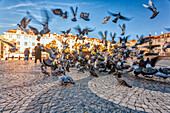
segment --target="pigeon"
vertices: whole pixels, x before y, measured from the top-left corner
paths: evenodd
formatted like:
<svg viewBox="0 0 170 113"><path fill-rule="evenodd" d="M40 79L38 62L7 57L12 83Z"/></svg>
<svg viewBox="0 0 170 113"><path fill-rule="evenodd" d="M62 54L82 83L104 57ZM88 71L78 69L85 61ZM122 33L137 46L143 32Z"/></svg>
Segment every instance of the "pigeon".
<svg viewBox="0 0 170 113"><path fill-rule="evenodd" d="M33 32L36 36L37 34L37 39L35 40L39 41L40 41L40 40L44 33L44 31L42 29L40 32L35 28L31 26L28 27L33 31Z"/></svg>
<svg viewBox="0 0 170 113"><path fill-rule="evenodd" d="M126 86L130 88L132 88L132 86L127 83L121 76L122 73L118 71L116 73L116 78L119 83L120 84Z"/></svg>
<svg viewBox="0 0 170 113"><path fill-rule="evenodd" d="M93 66L91 64L90 67L90 71L89 71L91 76L98 77L98 76L95 71Z"/></svg>
<svg viewBox="0 0 170 113"><path fill-rule="evenodd" d="M147 6L147 5L143 4L143 6L151 10L153 13L152 16L149 18L152 19L155 18L159 13L156 8L153 4L151 0L149 0L149 2L148 2L150 6ZM150 6L151 6L151 7Z"/></svg>
<svg viewBox="0 0 170 113"><path fill-rule="evenodd" d="M136 47L138 45L142 45L142 44L152 41L150 40L154 38L155 37L144 38L144 35L142 35L141 34L140 39L138 35L136 35L137 39L138 39L134 47Z"/></svg>
<svg viewBox="0 0 170 113"><path fill-rule="evenodd" d="M18 50L16 47L16 43L11 43L3 40L3 42L7 44L11 47L13 47L8 50L12 53L13 52L19 51Z"/></svg>
<svg viewBox="0 0 170 113"><path fill-rule="evenodd" d="M108 11L107 11L109 14L116 17L113 21L112 19L112 22L117 23L118 19L127 20L125 21L129 21L133 18L128 18L121 15L120 12L118 14L112 13Z"/></svg>
<svg viewBox="0 0 170 113"><path fill-rule="evenodd" d="M41 65L41 72L45 75L46 75L50 76L49 72L46 71L43 67L43 65Z"/></svg>
<svg viewBox="0 0 170 113"><path fill-rule="evenodd" d="M80 14L80 18L84 19L86 21L90 21L89 17L89 13L83 12Z"/></svg>
<svg viewBox="0 0 170 113"><path fill-rule="evenodd" d="M43 30L41 30L40 32L36 32L39 31L37 29L30 26L29 26L32 31L33 29L34 34L38 36L37 39L39 42L41 37L43 34L46 34L50 32L49 27L48 29L49 15L47 11L48 10L44 10L42 11L44 14L46 19L44 23L43 23L38 20L32 15L31 16L30 12L27 11L27 13L30 17L31 18L37 22L38 23L42 25L43 25Z"/></svg>
<svg viewBox="0 0 170 113"><path fill-rule="evenodd" d="M122 35L126 34L125 33L125 28L126 28L124 23L122 27L119 23L119 27L121 28L122 32L121 36Z"/></svg>
<svg viewBox="0 0 170 113"><path fill-rule="evenodd" d="M170 48L170 42L168 42L166 41L163 46L162 49L164 52L165 52L167 48Z"/></svg>
<svg viewBox="0 0 170 113"><path fill-rule="evenodd" d="M105 45L106 48L107 46L107 38L106 40L107 36L107 31L104 32L104 34L100 31L98 32L99 34L102 38L102 43L106 44Z"/></svg>
<svg viewBox="0 0 170 113"><path fill-rule="evenodd" d="M106 24L107 22L108 21L112 18L110 16L106 16L105 18L104 16L104 20L102 24Z"/></svg>
<svg viewBox="0 0 170 113"><path fill-rule="evenodd" d="M60 31L66 36L64 37L68 37L69 32L70 34L71 29L71 27L69 30L65 31Z"/></svg>
<svg viewBox="0 0 170 113"><path fill-rule="evenodd" d="M170 31L170 28L164 28L165 30Z"/></svg>
<svg viewBox="0 0 170 113"><path fill-rule="evenodd" d="M170 77L170 75L168 75L162 72L159 71L152 76L161 77L163 78L166 79L169 77Z"/></svg>
<svg viewBox="0 0 170 113"><path fill-rule="evenodd" d="M112 36L112 33L110 33L111 39L112 37L111 43L114 44L117 42L114 40L116 36L116 34L115 32Z"/></svg>
<svg viewBox="0 0 170 113"><path fill-rule="evenodd" d="M60 83L60 85L62 85L66 83L67 84L68 83L75 84L74 80L69 76L65 75L65 72L63 75L58 78Z"/></svg>
<svg viewBox="0 0 170 113"><path fill-rule="evenodd" d="M70 68L69 60L66 64L66 69L69 73L70 72L69 68Z"/></svg>
<svg viewBox="0 0 170 113"><path fill-rule="evenodd" d="M71 8L70 6L71 11L73 14L74 18L70 20L72 20L74 22L78 20L76 19L78 7L76 7L75 11L72 6Z"/></svg>
<svg viewBox="0 0 170 113"><path fill-rule="evenodd" d="M52 10L55 15L59 15L60 16L64 19L67 19L68 15L67 16L67 11L65 11L65 13L60 9L55 9L53 10Z"/></svg>
<svg viewBox="0 0 170 113"><path fill-rule="evenodd" d="M25 17L21 20L21 24L17 24L24 32L28 34L29 32L28 28L27 30L26 28L30 22L31 20L30 18L27 22L27 18Z"/></svg>
<svg viewBox="0 0 170 113"><path fill-rule="evenodd" d="M95 29L96 28L93 29L85 27L87 28L83 29L83 31L84 31L87 36L89 32L93 32Z"/></svg>
<svg viewBox="0 0 170 113"><path fill-rule="evenodd" d="M122 44L122 48L126 48L126 45L125 44L127 43L127 39L131 36L129 35L123 38L119 37L120 39L120 43Z"/></svg>

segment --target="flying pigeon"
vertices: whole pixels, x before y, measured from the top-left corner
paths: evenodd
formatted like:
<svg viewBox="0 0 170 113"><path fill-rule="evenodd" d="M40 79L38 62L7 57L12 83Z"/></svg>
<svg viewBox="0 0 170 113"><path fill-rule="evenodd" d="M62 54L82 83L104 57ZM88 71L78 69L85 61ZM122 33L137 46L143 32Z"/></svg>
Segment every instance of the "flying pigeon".
<svg viewBox="0 0 170 113"><path fill-rule="evenodd" d="M84 19L86 21L90 21L89 17L89 13L83 12L80 14L80 18Z"/></svg>
<svg viewBox="0 0 170 113"><path fill-rule="evenodd" d="M110 33L111 38L113 39L111 41L113 45L114 44L117 42L114 40L116 36L116 34L115 32L112 36L112 33Z"/></svg>
<svg viewBox="0 0 170 113"><path fill-rule="evenodd" d="M35 28L31 26L29 26L29 27L33 32L36 36L37 34L37 39L35 40L39 41L40 41L40 40L44 33L44 30L41 30L40 32Z"/></svg>
<svg viewBox="0 0 170 113"><path fill-rule="evenodd" d="M71 11L73 14L74 18L70 20L72 20L74 22L78 20L76 19L78 7L76 7L75 11L72 6L71 8L70 6Z"/></svg>
<svg viewBox="0 0 170 113"><path fill-rule="evenodd" d="M105 18L104 16L104 20L102 24L106 24L107 22L108 21L112 18L110 16L106 16Z"/></svg>
<svg viewBox="0 0 170 113"><path fill-rule="evenodd" d="M125 33L125 28L126 28L124 23L122 27L119 23L119 27L121 28L122 32L121 36L122 35L126 34Z"/></svg>
<svg viewBox="0 0 170 113"><path fill-rule="evenodd" d="M148 1L150 2L148 2L151 7L147 6L148 5L143 4L143 6L149 9L153 12L152 16L149 18L151 19L155 18L159 13L156 8L153 4L151 0Z"/></svg>
<svg viewBox="0 0 170 113"><path fill-rule="evenodd" d="M165 30L170 31L170 28L164 28Z"/></svg>
<svg viewBox="0 0 170 113"><path fill-rule="evenodd" d="M37 32L38 31L36 28L30 27L30 29L32 29L34 33L35 32L34 34L38 36L37 39L39 41L41 37L40 36L42 36L43 34L46 34L49 33L50 31L48 27L48 22L49 22L49 14L48 14L47 10L44 10L42 11L44 13L46 19L45 19L45 22L43 23L38 20L33 15L30 14L30 12L27 11L27 13L30 17L31 18L36 21L36 22L40 24L43 25L43 30L40 31L40 33ZM38 35L38 34L40 34ZM37 31L36 31L37 30ZM36 33L36 34L35 33Z"/></svg>
<svg viewBox="0 0 170 113"><path fill-rule="evenodd" d="M30 22L31 20L30 18L27 22L27 18L25 17L21 20L21 24L17 24L25 33L29 33L29 30L27 29L26 28Z"/></svg>
<svg viewBox="0 0 170 113"><path fill-rule="evenodd" d="M131 36L129 35L123 38L119 37L120 39L120 43L122 43L122 48L125 48L127 46L125 44L127 43L127 39Z"/></svg>
<svg viewBox="0 0 170 113"><path fill-rule="evenodd" d="M102 43L105 43L106 48L107 46L107 38L106 40L107 36L107 31L104 32L104 35L101 31L99 32L98 32L101 37L102 35Z"/></svg>
<svg viewBox="0 0 170 113"><path fill-rule="evenodd" d="M16 48L16 43L11 43L3 40L3 42L7 44L13 48L9 49L10 52L15 52L19 49Z"/></svg>
<svg viewBox="0 0 170 113"><path fill-rule="evenodd" d="M121 15L120 12L118 14L112 13L108 11L109 14L116 17L114 20L111 20L115 23L117 23L118 19L127 20L125 21L129 21L133 18L128 18Z"/></svg>
<svg viewBox="0 0 170 113"><path fill-rule="evenodd" d="M163 52L164 51L168 48L170 48L170 42L168 42L166 41L162 48Z"/></svg>
<svg viewBox="0 0 170 113"><path fill-rule="evenodd" d="M59 15L60 16L64 19L67 19L68 15L67 16L67 11L65 11L65 13L60 9L55 9L53 10L52 10L55 15Z"/></svg>
<svg viewBox="0 0 170 113"><path fill-rule="evenodd" d="M68 37L69 32L70 34L71 29L71 27L69 30L65 31L60 31L66 36L64 37Z"/></svg>

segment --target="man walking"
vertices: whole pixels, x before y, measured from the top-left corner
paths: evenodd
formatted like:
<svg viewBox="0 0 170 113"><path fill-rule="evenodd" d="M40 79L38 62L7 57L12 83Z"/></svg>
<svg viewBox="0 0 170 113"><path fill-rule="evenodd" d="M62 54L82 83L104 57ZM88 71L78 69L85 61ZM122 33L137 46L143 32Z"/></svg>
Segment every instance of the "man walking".
<svg viewBox="0 0 170 113"><path fill-rule="evenodd" d="M42 63L41 60L41 48L40 43L37 43L37 45L34 50L35 50L35 63L37 63L37 59L39 59L40 63Z"/></svg>
<svg viewBox="0 0 170 113"><path fill-rule="evenodd" d="M26 48L24 52L25 58L24 56L24 61L27 60L28 62L29 58L29 54L30 54L29 48Z"/></svg>

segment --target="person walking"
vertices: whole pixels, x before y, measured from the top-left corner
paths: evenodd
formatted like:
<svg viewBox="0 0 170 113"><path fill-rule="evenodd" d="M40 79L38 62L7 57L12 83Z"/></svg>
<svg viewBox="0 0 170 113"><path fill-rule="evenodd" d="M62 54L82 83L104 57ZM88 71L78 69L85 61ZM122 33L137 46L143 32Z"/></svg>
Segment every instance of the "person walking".
<svg viewBox="0 0 170 113"><path fill-rule="evenodd" d="M41 48L40 43L37 43L37 46L34 48L35 52L35 63L37 63L37 59L39 59L40 63L42 63L41 60Z"/></svg>
<svg viewBox="0 0 170 113"><path fill-rule="evenodd" d="M29 54L30 54L29 48L26 48L24 52L24 57L25 55L24 60L24 61L27 60L28 62L29 58Z"/></svg>

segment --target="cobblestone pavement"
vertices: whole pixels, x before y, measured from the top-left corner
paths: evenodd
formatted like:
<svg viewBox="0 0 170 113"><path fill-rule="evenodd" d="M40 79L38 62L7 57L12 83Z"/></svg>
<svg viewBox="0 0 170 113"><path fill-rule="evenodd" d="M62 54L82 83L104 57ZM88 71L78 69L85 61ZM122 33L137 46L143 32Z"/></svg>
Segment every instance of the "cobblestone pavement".
<svg viewBox="0 0 170 113"><path fill-rule="evenodd" d="M129 83L133 86L132 88L128 88L124 86L119 85L114 75L105 76L93 79L88 84L90 89L98 96L107 100L115 103L132 109L141 111L158 113L161 112L163 113L170 112L170 80L169 78L165 80L165 79L160 78L156 77L149 79L142 77L144 76L134 77L132 73L130 74L122 76L125 77L128 83ZM162 60L157 63L158 64L156 67L162 66L166 67L170 67L170 61L166 60Z"/></svg>
<svg viewBox="0 0 170 113"><path fill-rule="evenodd" d="M20 61L0 61L0 86L1 84L0 91L0 112L7 113L12 113L19 112L17 113L30 112L48 112L52 113L57 111L60 112L123 112L121 113L128 112L136 112L141 111L139 112L153 110L149 108L145 110L139 108L135 109L131 106L125 106L110 99L108 99L100 95L105 95L105 92L108 92L108 89L109 85L113 85L114 81L114 76L106 75L108 76L102 76L96 79L97 78L90 77L88 72L82 73L77 73L76 69L72 68L70 73L66 73L69 75L76 81L76 85L66 86L62 86L62 87L58 85L57 77L44 77L40 70L40 64L35 65L32 60L28 62ZM149 94L158 95L154 97L150 97L154 100L149 100L148 104L154 102L153 108L158 105L156 100L155 102L155 97L159 96L162 103L158 103L163 107L161 112L167 112L170 108L167 102L170 103L168 99L169 93L166 93L158 91L153 91L143 88L133 86L133 89L127 89L124 91L138 90L145 91L145 89L149 96L153 96ZM98 87L98 84L94 84L94 81L98 82L102 86ZM150 112L158 112L158 108ZM103 85L105 80L107 85ZM117 86L121 89L125 89L119 86ZM109 89L111 92L115 91ZM95 93L99 91L99 94ZM116 84L114 87L117 87ZM145 106L141 108L145 108ZM111 77L113 78L106 78ZM117 96L114 97L117 98ZM165 102L162 101L165 100Z"/></svg>

